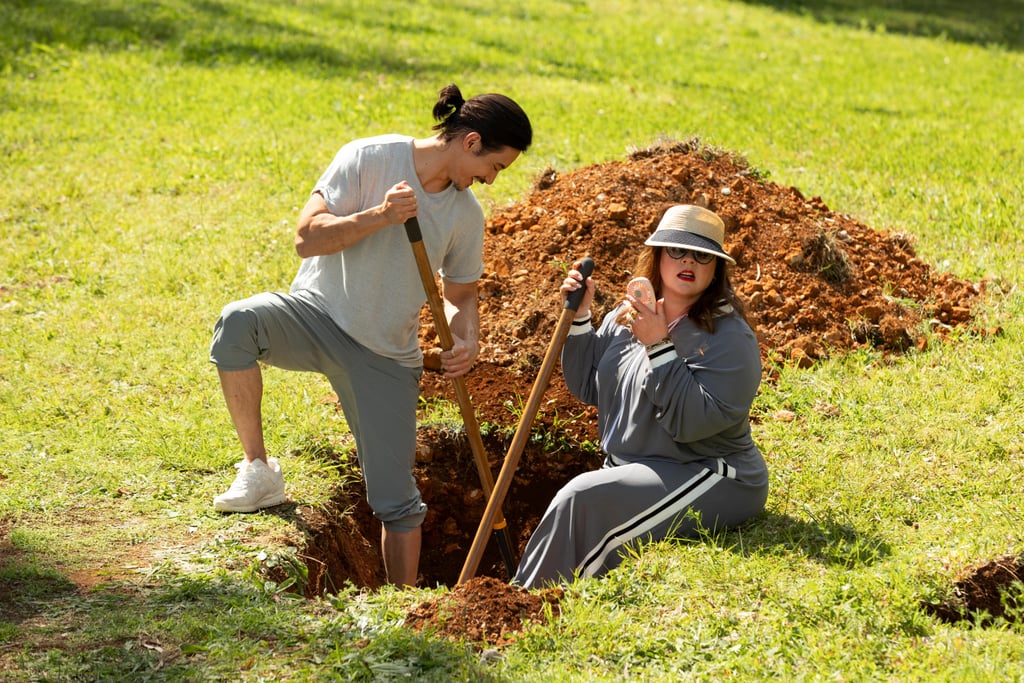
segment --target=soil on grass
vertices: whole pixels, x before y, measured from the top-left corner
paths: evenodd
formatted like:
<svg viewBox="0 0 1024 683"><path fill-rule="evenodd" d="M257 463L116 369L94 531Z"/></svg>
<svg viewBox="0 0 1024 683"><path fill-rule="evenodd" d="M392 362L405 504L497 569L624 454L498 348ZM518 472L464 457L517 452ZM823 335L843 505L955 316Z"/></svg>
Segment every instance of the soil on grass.
<svg viewBox="0 0 1024 683"><path fill-rule="evenodd" d="M620 301L642 243L670 205L697 203L718 212L727 225L726 249L737 261L732 277L761 343L765 380L770 382L784 363L804 367L828 356L867 347L889 356L919 350L954 328L973 328L972 309L985 287L935 270L916 256L911 236L872 228L829 208L819 197L807 197L797 189L771 183L738 156L692 141L666 143L631 153L627 158L563 173L549 169L539 176L526 199L495 210L488 220L480 298L482 348L476 366L464 379L483 434L491 475L496 480L562 313L557 290L569 263L588 255L594 259L598 291L593 310L597 322ZM545 604L557 606L557 593L539 601L508 584L509 575L491 537L472 581L455 585L483 514L485 499L468 441L460 430L420 428L416 476L429 510L424 526L420 586L455 586L438 601L419 605L409 614L409 623L471 640L501 643L524 620L540 620ZM574 475L598 467L602 458L590 444L596 437L596 412L569 395L556 364L539 408L502 509L517 559L554 492ZM354 511L346 517L310 511L305 517L312 537L309 594L327 593L346 581L372 588L383 583L377 529L358 484L335 501L335 509ZM426 353L422 395L457 402L451 382L438 372L440 351L428 308L423 311L420 342Z"/></svg>
<svg viewBox="0 0 1024 683"><path fill-rule="evenodd" d="M1024 605L1024 556L1006 556L982 562L963 570L958 577L949 598L939 603L923 603L924 610L947 623L965 622L982 626L990 626L1000 619L1009 622L1015 622L1020 619Z"/></svg>
<svg viewBox="0 0 1024 683"><path fill-rule="evenodd" d="M540 623L549 618L557 618L559 611L559 601L563 594L563 588L553 587L531 592L512 588L502 580L486 576L478 576L456 586L449 592L416 605L406 616L406 625L420 631L427 630L452 639L499 646L514 641L526 622Z"/></svg>

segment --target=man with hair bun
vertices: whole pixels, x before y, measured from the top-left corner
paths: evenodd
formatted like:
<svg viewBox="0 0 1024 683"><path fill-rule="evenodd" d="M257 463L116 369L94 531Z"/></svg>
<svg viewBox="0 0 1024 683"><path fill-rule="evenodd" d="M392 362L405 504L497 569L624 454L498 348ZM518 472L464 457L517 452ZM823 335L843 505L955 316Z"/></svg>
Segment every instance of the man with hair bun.
<svg viewBox="0 0 1024 683"><path fill-rule="evenodd" d="M336 392L354 438L370 507L382 524L383 561L390 584L416 585L423 523L426 511L414 478L416 415L423 356L418 343L419 316L426 296L403 223L417 216L430 262L441 273L444 304L455 345L440 358L446 377L458 377L469 371L480 350L477 281L483 271L484 213L470 186L477 182L490 184L532 144L532 127L520 105L502 94L482 94L466 100L454 83L443 88L433 108L436 134L420 139L393 133L355 140L342 147L315 185L298 218L294 247L302 260L288 293L264 293L225 305L214 329L209 359L217 366L225 401L245 456L228 491L213 498L216 511L247 513L285 502L284 483L279 462L266 454L261 417L262 377L259 363L290 370L317 372L327 377Z"/></svg>

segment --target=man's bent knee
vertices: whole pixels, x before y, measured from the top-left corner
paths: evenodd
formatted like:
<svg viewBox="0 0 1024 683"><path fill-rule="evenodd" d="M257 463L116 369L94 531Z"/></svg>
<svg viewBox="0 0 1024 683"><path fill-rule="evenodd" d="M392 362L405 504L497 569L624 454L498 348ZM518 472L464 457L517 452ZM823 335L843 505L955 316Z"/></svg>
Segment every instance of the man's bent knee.
<svg viewBox="0 0 1024 683"><path fill-rule="evenodd" d="M210 360L221 370L229 371L249 369L257 365L258 350L256 340L257 317L253 309L240 307L238 301L225 306L215 326L210 349Z"/></svg>
<svg viewBox="0 0 1024 683"><path fill-rule="evenodd" d="M426 505L420 504L423 511L397 518L386 519L377 514L385 530L398 533L402 533L414 531L422 526L426 516Z"/></svg>

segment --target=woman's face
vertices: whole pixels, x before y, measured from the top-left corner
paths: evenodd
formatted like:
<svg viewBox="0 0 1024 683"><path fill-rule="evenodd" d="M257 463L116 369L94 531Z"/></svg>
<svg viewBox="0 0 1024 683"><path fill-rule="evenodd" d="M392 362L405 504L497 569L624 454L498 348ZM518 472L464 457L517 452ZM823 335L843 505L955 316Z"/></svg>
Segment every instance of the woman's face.
<svg viewBox="0 0 1024 683"><path fill-rule="evenodd" d="M708 263L698 263L693 250L682 250L682 256L674 259L667 248L662 248L659 264L663 290L662 296L667 296L671 293L694 302L710 285L714 277L718 257L712 256Z"/></svg>

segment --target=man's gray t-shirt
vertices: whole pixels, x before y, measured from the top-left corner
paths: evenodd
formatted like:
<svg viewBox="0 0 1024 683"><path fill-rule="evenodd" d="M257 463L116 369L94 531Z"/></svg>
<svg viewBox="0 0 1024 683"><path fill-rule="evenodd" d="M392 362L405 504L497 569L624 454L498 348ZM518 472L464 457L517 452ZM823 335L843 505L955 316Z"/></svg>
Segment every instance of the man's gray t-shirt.
<svg viewBox="0 0 1024 683"><path fill-rule="evenodd" d="M357 243L337 253L304 259L291 285L291 294L309 301L329 315L346 333L370 350L411 368L423 363L418 341L419 315L426 298L415 259L403 224L395 224L381 229ZM412 136L384 135L351 142L342 147L315 186L333 215L348 215L379 205L389 189L404 179L415 191L423 241L432 269L454 283L474 283L483 272L482 253L485 222L481 206L470 189L459 191L452 185L437 193L426 193L415 172Z"/></svg>

